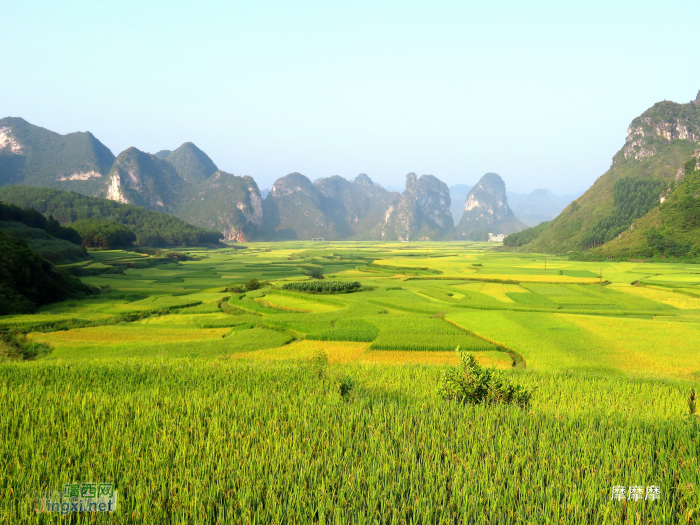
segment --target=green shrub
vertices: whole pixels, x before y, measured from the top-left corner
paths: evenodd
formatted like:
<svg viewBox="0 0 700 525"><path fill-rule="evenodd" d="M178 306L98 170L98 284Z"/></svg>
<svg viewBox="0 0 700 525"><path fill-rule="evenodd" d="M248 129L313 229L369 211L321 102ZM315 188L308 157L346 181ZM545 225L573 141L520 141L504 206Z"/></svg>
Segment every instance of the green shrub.
<svg viewBox="0 0 700 525"><path fill-rule="evenodd" d="M438 395L443 399L456 401L462 404L466 403L475 404L515 404L523 408L528 408L534 389L528 389L521 385L515 385L505 375L502 371L498 371L493 367L489 369L482 368L476 361L474 355L468 352L460 351L458 346L457 351L461 364L461 370L453 368L444 371L438 386Z"/></svg>
<svg viewBox="0 0 700 525"><path fill-rule="evenodd" d="M319 267L312 267L307 270L306 274L310 277L314 279L322 279L324 278L323 269Z"/></svg>
<svg viewBox="0 0 700 525"><path fill-rule="evenodd" d="M351 377L346 375L339 378L336 384L337 390L343 400L347 401L350 393L354 387L354 381Z"/></svg>
<svg viewBox="0 0 700 525"><path fill-rule="evenodd" d="M52 347L48 344L29 341L26 336L20 332L10 330L8 331L0 331L0 359L5 358L20 360L32 360L42 355L48 354L52 351Z"/></svg>

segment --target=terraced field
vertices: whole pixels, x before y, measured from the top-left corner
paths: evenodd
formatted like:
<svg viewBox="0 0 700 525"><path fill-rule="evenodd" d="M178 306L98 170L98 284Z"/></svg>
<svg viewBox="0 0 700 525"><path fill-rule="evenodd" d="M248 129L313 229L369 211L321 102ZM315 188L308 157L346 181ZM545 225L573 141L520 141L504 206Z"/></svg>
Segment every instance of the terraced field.
<svg viewBox="0 0 700 525"><path fill-rule="evenodd" d="M25 331L31 340L52 345L51 353L33 362L0 363L0 460L6 474L0 482L0 523L37 523L16 493L57 489L65 483L96 478L114 479L120 489L120 505L114 523L696 523L700 514L700 440L684 399L700 382L700 266L679 264L583 263L550 256L499 252L492 243L288 243L255 243L218 250L186 250L187 259L158 265L148 255L118 251L93 252L93 260L77 264L83 280L104 291L92 298L47 306L35 314L0 317L0 328ZM481 364L501 368L518 380L537 388L530 413L515 408L461 407L439 400L434 391L441 370L457 363L455 347L473 351ZM319 268L329 281L359 281L363 287L351 293L315 294L283 290L284 284L307 280L311 269ZM662 498L652 503L610 501L613 485L660 485ZM350 376L353 394L341 400L335 385ZM327 370L319 377L312 364L322 351L328 358ZM254 277L261 288L241 292L239 288ZM41 515L40 522L53 524L59 516ZM89 453L100 445L111 453ZM73 515L70 522L93 522Z"/></svg>

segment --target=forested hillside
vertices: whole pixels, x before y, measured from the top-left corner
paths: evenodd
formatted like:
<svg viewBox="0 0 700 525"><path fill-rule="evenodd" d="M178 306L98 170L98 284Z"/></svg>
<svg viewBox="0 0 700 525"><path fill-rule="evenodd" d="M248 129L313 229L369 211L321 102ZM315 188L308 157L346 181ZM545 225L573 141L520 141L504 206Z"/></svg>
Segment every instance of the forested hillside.
<svg viewBox="0 0 700 525"><path fill-rule="evenodd" d="M600 247L581 255L585 259L671 258L685 260L696 260L700 258L700 149L684 165L682 171L668 189L664 190L662 197L663 201L642 217L634 221L614 238Z"/></svg>
<svg viewBox="0 0 700 525"><path fill-rule="evenodd" d="M700 92L697 99L686 104L680 104L668 101L659 102L635 119L629 127L626 143L614 156L611 168L595 182L591 188L573 202L557 217L536 235L526 234L534 237L532 241L522 246L521 250L554 253L576 253L593 248L618 236L636 220L655 208L661 202L661 192L672 184L678 174L684 172L686 162L693 154L700 139Z"/></svg>
<svg viewBox="0 0 700 525"><path fill-rule="evenodd" d="M97 219L114 222L129 227L136 236L136 244L143 246L188 246L206 244L218 244L222 233L193 226L171 215L95 197L90 197L73 192L47 188L16 186L0 187L0 201L8 202L24 208L31 207L42 214L51 215L63 225L84 219Z"/></svg>
<svg viewBox="0 0 700 525"><path fill-rule="evenodd" d="M0 229L0 298L0 315L6 315L11 313L32 312L37 306L71 298L79 298L97 292L93 287L83 284L79 279L58 270L39 255L33 252L23 240L10 236L4 231Z"/></svg>

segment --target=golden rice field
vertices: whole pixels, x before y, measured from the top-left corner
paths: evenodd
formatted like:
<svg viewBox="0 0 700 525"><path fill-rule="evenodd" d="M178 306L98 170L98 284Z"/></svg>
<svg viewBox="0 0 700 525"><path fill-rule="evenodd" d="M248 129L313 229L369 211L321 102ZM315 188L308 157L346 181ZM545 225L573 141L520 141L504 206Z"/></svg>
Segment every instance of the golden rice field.
<svg viewBox="0 0 700 525"><path fill-rule="evenodd" d="M501 524L512 523L699 523L700 515L700 422L689 414L688 393L700 385L700 266L687 264L585 263L558 257L498 251L496 243L452 243L300 242L255 243L218 250L188 249L189 261L151 265L149 257L115 250L96 252L83 266L96 270L83 280L103 290L94 297L47 306L32 314L0 317L0 328L25 332L30 340L51 345L51 352L32 361L0 361L0 524L31 523L397 523ZM436 389L442 370L458 365L456 346L473 352L481 366L494 366L518 383L535 388L530 410L509 406L464 406L440 399ZM114 513L34 513L37 494L60 490L64 484L92 481L113 482L120 496ZM319 267L328 281L360 282L352 293L312 294L282 288L288 284L307 280L310 269ZM612 500L613 487L657 487L659 498ZM256 291L228 290L253 278L262 284Z"/></svg>

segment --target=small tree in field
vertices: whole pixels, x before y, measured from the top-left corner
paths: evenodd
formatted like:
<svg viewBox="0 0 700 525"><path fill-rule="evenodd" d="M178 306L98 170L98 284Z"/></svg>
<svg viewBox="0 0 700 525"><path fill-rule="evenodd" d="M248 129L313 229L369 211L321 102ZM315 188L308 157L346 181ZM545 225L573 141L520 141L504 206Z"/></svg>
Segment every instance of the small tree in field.
<svg viewBox="0 0 700 525"><path fill-rule="evenodd" d="M324 278L323 269L318 267L311 267L306 272L309 277L313 279L322 279Z"/></svg>
<svg viewBox="0 0 700 525"><path fill-rule="evenodd" d="M473 354L465 351L461 351L458 346L456 351L460 359L462 369L452 368L444 371L438 386L438 395L445 400L454 400L461 404L467 403L474 404L514 404L524 408L529 408L531 397L534 391L523 386L514 384L502 371L498 371L493 367L489 369L482 368L477 362Z"/></svg>

